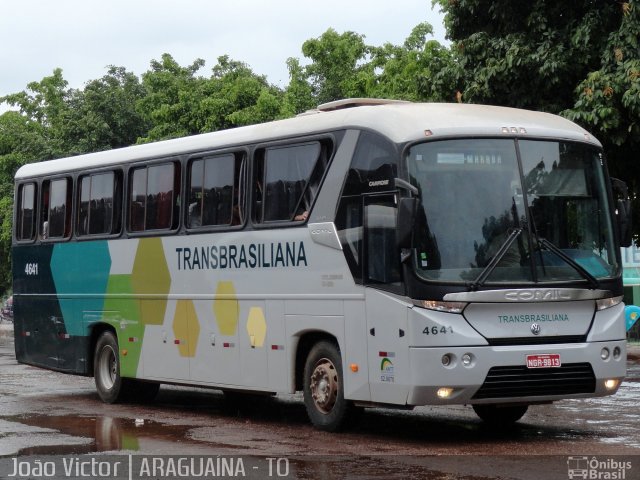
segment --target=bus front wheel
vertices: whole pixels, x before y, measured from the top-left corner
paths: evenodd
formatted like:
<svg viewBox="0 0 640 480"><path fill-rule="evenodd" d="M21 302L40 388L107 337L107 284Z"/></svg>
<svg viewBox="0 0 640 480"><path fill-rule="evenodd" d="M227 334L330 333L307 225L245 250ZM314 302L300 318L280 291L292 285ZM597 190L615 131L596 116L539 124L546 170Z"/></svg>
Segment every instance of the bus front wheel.
<svg viewBox="0 0 640 480"><path fill-rule="evenodd" d="M97 391L101 399L107 403L115 403L123 399L123 395L124 391L122 379L120 375L120 366L118 350L118 342L113 332L109 331L105 331L100 336L96 344L94 359L94 378Z"/></svg>
<svg viewBox="0 0 640 480"><path fill-rule="evenodd" d="M329 341L320 341L310 351L305 362L303 393L307 413L312 424L317 428L325 431L334 432L344 428L351 414L353 418L355 408L351 402L344 399L344 388L341 355L336 344Z"/></svg>
<svg viewBox="0 0 640 480"><path fill-rule="evenodd" d="M528 405L510 405L506 406L494 405L473 405L473 408L476 414L487 424L499 426L509 426L521 419L528 410Z"/></svg>

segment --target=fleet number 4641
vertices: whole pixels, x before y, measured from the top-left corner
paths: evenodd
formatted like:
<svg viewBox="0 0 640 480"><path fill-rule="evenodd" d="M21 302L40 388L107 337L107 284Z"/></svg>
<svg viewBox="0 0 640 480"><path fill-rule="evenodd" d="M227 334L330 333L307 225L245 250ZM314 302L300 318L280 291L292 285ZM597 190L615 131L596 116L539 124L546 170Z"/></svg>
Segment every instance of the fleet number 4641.
<svg viewBox="0 0 640 480"><path fill-rule="evenodd" d="M426 326L428 327L425 327L422 333L426 335L435 335L442 334L453 333L453 328L450 326L447 327L443 326L437 327L439 326L430 326L432 327Z"/></svg>
<svg viewBox="0 0 640 480"><path fill-rule="evenodd" d="M38 275L38 263L27 263L25 266L25 274L28 275Z"/></svg>

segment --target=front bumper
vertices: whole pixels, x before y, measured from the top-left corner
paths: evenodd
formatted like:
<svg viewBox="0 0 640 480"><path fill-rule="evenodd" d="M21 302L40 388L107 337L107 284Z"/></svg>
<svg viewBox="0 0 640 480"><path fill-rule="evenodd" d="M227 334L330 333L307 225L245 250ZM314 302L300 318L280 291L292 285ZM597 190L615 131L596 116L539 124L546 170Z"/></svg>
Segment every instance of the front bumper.
<svg viewBox="0 0 640 480"><path fill-rule="evenodd" d="M411 347L409 353L411 377L407 405L486 403L531 403L555 401L565 398L583 398L610 395L616 392L626 372L626 340L587 343L517 346ZM526 369L526 356L536 354L559 354L562 366L558 368ZM441 388L451 389L451 393L445 398L437 395ZM605 380L618 380L612 389L605 387ZM608 359L602 359L602 352L605 347L609 353ZM463 364L462 359L467 354L471 360L468 365ZM443 358L446 354L449 359L448 365L443 365Z"/></svg>

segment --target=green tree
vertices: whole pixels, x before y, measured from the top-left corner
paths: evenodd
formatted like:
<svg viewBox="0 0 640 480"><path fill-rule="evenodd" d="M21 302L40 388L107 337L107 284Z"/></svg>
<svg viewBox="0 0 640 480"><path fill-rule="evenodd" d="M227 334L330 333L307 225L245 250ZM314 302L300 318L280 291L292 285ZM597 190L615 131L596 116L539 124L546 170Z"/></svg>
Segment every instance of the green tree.
<svg viewBox="0 0 640 480"><path fill-rule="evenodd" d="M305 57L311 59L312 63L306 67L306 73L312 88L313 94L319 104L345 98L366 96L367 85L373 78L371 64L367 62L370 49L364 42L364 36L349 31L339 35L334 29L330 28L318 38L306 40L303 44L302 51Z"/></svg>
<svg viewBox="0 0 640 480"><path fill-rule="evenodd" d="M70 91L67 101L68 106L63 115L64 124L62 130L63 143L67 146L67 154L83 153L123 147L136 143L137 139L146 135L150 125L135 107L145 97L146 92L137 76L121 67L110 66L106 75L99 79L88 82L83 89Z"/></svg>
<svg viewBox="0 0 640 480"><path fill-rule="evenodd" d="M372 63L375 80L366 96L385 98L402 99L412 101L453 101L456 97L456 87L459 75L451 50L435 40L428 40L429 36L433 35L433 27L427 23L421 23L415 27L402 46L398 46L388 43L380 47L371 47Z"/></svg>
<svg viewBox="0 0 640 480"><path fill-rule="evenodd" d="M21 92L5 96L0 98L0 103L5 102L13 107L17 107L26 120L35 122L43 127L43 132L49 145L49 155L38 160L57 157L65 154L65 147L62 141L64 126L64 116L68 109L69 90L67 88L68 82L63 78L62 69L54 69L53 75L44 78L39 82L32 82L27 85L27 89Z"/></svg>
<svg viewBox="0 0 640 480"><path fill-rule="evenodd" d="M207 97L204 103L204 112L206 116L204 131L211 131L264 122L278 118L281 106L283 92L268 83L265 76L256 74L245 63L233 60L226 55L218 58L218 63L212 68L212 76L207 83Z"/></svg>
<svg viewBox="0 0 640 480"><path fill-rule="evenodd" d="M636 195L640 192L640 168L636 158L640 149L640 3L636 0L621 4L619 27L608 33L606 45L602 49L600 67L588 73L585 79L575 87L575 104L563 112L565 116L585 126L605 142L609 154L612 170L615 175L626 180ZM635 224L640 233L640 209L635 207L634 211L638 214Z"/></svg>
<svg viewBox="0 0 640 480"><path fill-rule="evenodd" d="M568 7L566 3L537 0L529 2L514 2L507 0L437 0L445 13L445 26L457 52L464 83L464 101L497 104L555 112L559 112L573 105L573 91L587 73L600 67L601 49L616 23L616 4L612 2L595 2L591 0L579 0Z"/></svg>
<svg viewBox="0 0 640 480"><path fill-rule="evenodd" d="M313 108L318 105L313 96L313 90L308 80L308 76L304 67L301 66L299 60L295 58L287 58L287 64L289 75L289 83L285 90L281 110L281 117L289 117Z"/></svg>
<svg viewBox="0 0 640 480"><path fill-rule="evenodd" d="M232 60L227 56L218 57L218 62L212 69L212 76L208 78L196 75L205 64L204 60L198 59L190 66L182 67L168 54L164 54L161 61L152 61L150 70L142 75L146 94L138 103L138 110L152 126L147 136L140 141L152 141L214 131L271 120L279 117L282 91L268 84L266 77L256 74L244 63Z"/></svg>
<svg viewBox="0 0 640 480"><path fill-rule="evenodd" d="M318 38L307 40L302 47L303 54L311 62L303 68L297 60L289 58L290 83L285 93L285 111L298 113L319 104L348 97L371 97L397 99L413 101L455 101L461 74L451 49L428 37L434 33L429 23L421 23L415 27L402 45L385 44L379 47L366 44L363 36L352 32L338 33L330 28Z"/></svg>
<svg viewBox="0 0 640 480"><path fill-rule="evenodd" d="M159 61L154 59L151 63L151 69L142 75L142 84L146 90L146 95L137 102L138 111L146 121L152 126L145 137L140 140L146 142L195 134L201 131L201 120L198 114L200 104L204 97L204 89L205 79L195 75L206 63L201 59L196 59L190 66L182 67L176 62L171 55L164 53Z"/></svg>
<svg viewBox="0 0 640 480"><path fill-rule="evenodd" d="M51 151L45 127L36 121L16 111L9 111L0 115L0 291L5 291L11 288L11 259L10 252L12 233L13 186L13 179L16 171L22 165L50 157Z"/></svg>

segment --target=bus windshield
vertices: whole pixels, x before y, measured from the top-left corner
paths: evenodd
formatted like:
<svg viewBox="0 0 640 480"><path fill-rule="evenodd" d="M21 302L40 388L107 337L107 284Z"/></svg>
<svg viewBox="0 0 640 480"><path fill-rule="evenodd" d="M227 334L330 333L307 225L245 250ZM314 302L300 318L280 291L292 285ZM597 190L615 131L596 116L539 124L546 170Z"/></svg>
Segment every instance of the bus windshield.
<svg viewBox="0 0 640 480"><path fill-rule="evenodd" d="M411 147L408 156L410 180L419 190L419 205L414 233L415 265L419 276L425 280L449 283L465 283L478 286L486 284L588 281L595 285L599 279L612 277L618 273L602 156L598 149L582 144L557 141L498 139L458 139L417 144Z"/></svg>

